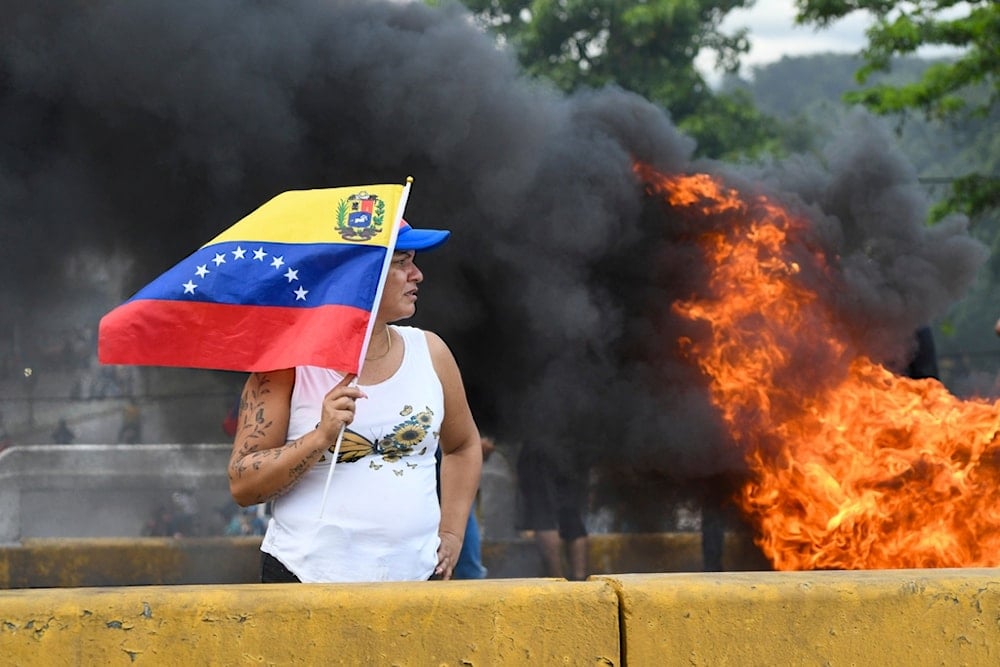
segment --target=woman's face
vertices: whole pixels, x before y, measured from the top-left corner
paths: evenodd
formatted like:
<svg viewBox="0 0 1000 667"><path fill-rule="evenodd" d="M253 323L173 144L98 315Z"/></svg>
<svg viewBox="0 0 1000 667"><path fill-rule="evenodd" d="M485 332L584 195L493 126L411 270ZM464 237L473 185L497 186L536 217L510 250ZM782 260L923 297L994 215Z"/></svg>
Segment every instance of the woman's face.
<svg viewBox="0 0 1000 667"><path fill-rule="evenodd" d="M411 317L415 314L418 289L418 285L423 279L422 271L414 264L415 251L400 251L394 252L383 289L382 297L376 316L376 321L387 322L392 322Z"/></svg>

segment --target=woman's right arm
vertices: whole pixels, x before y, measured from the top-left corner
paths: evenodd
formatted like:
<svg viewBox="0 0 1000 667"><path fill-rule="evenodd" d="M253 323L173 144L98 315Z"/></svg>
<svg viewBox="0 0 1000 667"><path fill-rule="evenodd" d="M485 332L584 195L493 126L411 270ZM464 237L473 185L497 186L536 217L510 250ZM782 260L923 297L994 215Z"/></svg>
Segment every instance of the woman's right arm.
<svg viewBox="0 0 1000 667"><path fill-rule="evenodd" d="M342 427L353 420L355 399L365 395L356 388L347 385L355 376L348 375L324 397L322 416L316 428L294 441L286 443L290 412L290 402L295 376L294 368L276 371L250 374L241 396L238 424L228 470L231 495L240 506L247 506L265 502L286 492L322 455L336 440Z"/></svg>

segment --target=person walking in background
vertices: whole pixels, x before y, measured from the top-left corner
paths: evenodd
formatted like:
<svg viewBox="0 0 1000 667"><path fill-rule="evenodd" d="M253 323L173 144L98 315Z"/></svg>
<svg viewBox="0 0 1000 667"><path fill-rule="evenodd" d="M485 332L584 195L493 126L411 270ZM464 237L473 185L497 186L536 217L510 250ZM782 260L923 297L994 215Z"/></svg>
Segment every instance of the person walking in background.
<svg viewBox="0 0 1000 667"><path fill-rule="evenodd" d="M563 558L564 543L569 566L568 579L581 581L587 578L588 534L582 516L587 502L587 474L580 463L565 459L557 462L546 448L524 444L521 449L517 463L518 501L517 528L522 531L532 531L541 556L546 577L566 577Z"/></svg>
<svg viewBox="0 0 1000 667"><path fill-rule="evenodd" d="M132 444L141 442L142 434L142 421L141 410L139 405L135 398L129 398L127 403L123 409L122 416L122 423L118 435L118 443L121 444L127 443Z"/></svg>
<svg viewBox="0 0 1000 667"><path fill-rule="evenodd" d="M453 579L485 579L489 572L482 562L482 536L475 505L470 512L466 527L465 535L460 554L453 573ZM481 441L484 464L495 450L495 444L493 438L488 436L482 436ZM479 497L477 493L477 502Z"/></svg>
<svg viewBox="0 0 1000 667"><path fill-rule="evenodd" d="M2 451L13 444L13 440L6 426L4 416L2 412L0 412L0 451Z"/></svg>
<svg viewBox="0 0 1000 667"><path fill-rule="evenodd" d="M75 439L75 433L69 428L65 419L60 419L56 428L51 435L54 444L71 444Z"/></svg>
<svg viewBox="0 0 1000 667"><path fill-rule="evenodd" d="M905 370L905 375L913 379L923 379L927 378L940 379L936 350L932 329L928 326L922 326L915 332L916 348Z"/></svg>
<svg viewBox="0 0 1000 667"><path fill-rule="evenodd" d="M451 232L415 229L402 221L373 324L367 354L359 376L311 366L252 373L245 384L229 470L230 492L242 507L273 500L271 517L262 545L262 582L351 582L450 579L462 547L467 521L481 475L482 445L455 358L437 333L390 324L413 316L423 275L415 262L415 253L441 246ZM436 451L442 451L440 503L436 490Z"/></svg>

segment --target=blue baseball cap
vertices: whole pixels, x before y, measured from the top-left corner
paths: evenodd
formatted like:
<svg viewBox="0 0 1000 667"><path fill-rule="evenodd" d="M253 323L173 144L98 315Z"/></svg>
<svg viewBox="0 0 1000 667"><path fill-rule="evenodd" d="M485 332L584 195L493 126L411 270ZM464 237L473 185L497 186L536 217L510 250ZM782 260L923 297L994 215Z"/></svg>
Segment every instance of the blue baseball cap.
<svg viewBox="0 0 1000 667"><path fill-rule="evenodd" d="M405 219L401 219L395 247L395 251L420 251L431 250L443 244L449 237L451 232L447 230L425 229L414 229Z"/></svg>

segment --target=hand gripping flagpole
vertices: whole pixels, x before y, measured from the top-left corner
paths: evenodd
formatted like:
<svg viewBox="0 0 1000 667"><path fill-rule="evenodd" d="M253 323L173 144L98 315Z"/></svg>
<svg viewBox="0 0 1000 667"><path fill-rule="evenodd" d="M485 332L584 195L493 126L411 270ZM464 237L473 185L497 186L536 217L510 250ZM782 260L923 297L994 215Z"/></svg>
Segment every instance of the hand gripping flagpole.
<svg viewBox="0 0 1000 667"><path fill-rule="evenodd" d="M357 373L355 377L347 386L356 386L357 381L360 376L375 322L375 314L380 303L386 278L392 259L400 225L411 186L414 180L412 176L408 176L399 201L393 223L390 230L390 237L373 306L374 310L369 320L365 337L365 341L360 354ZM325 484L320 509L319 517L321 520L325 512L327 497L347 424L342 424L336 440L329 471Z"/></svg>

